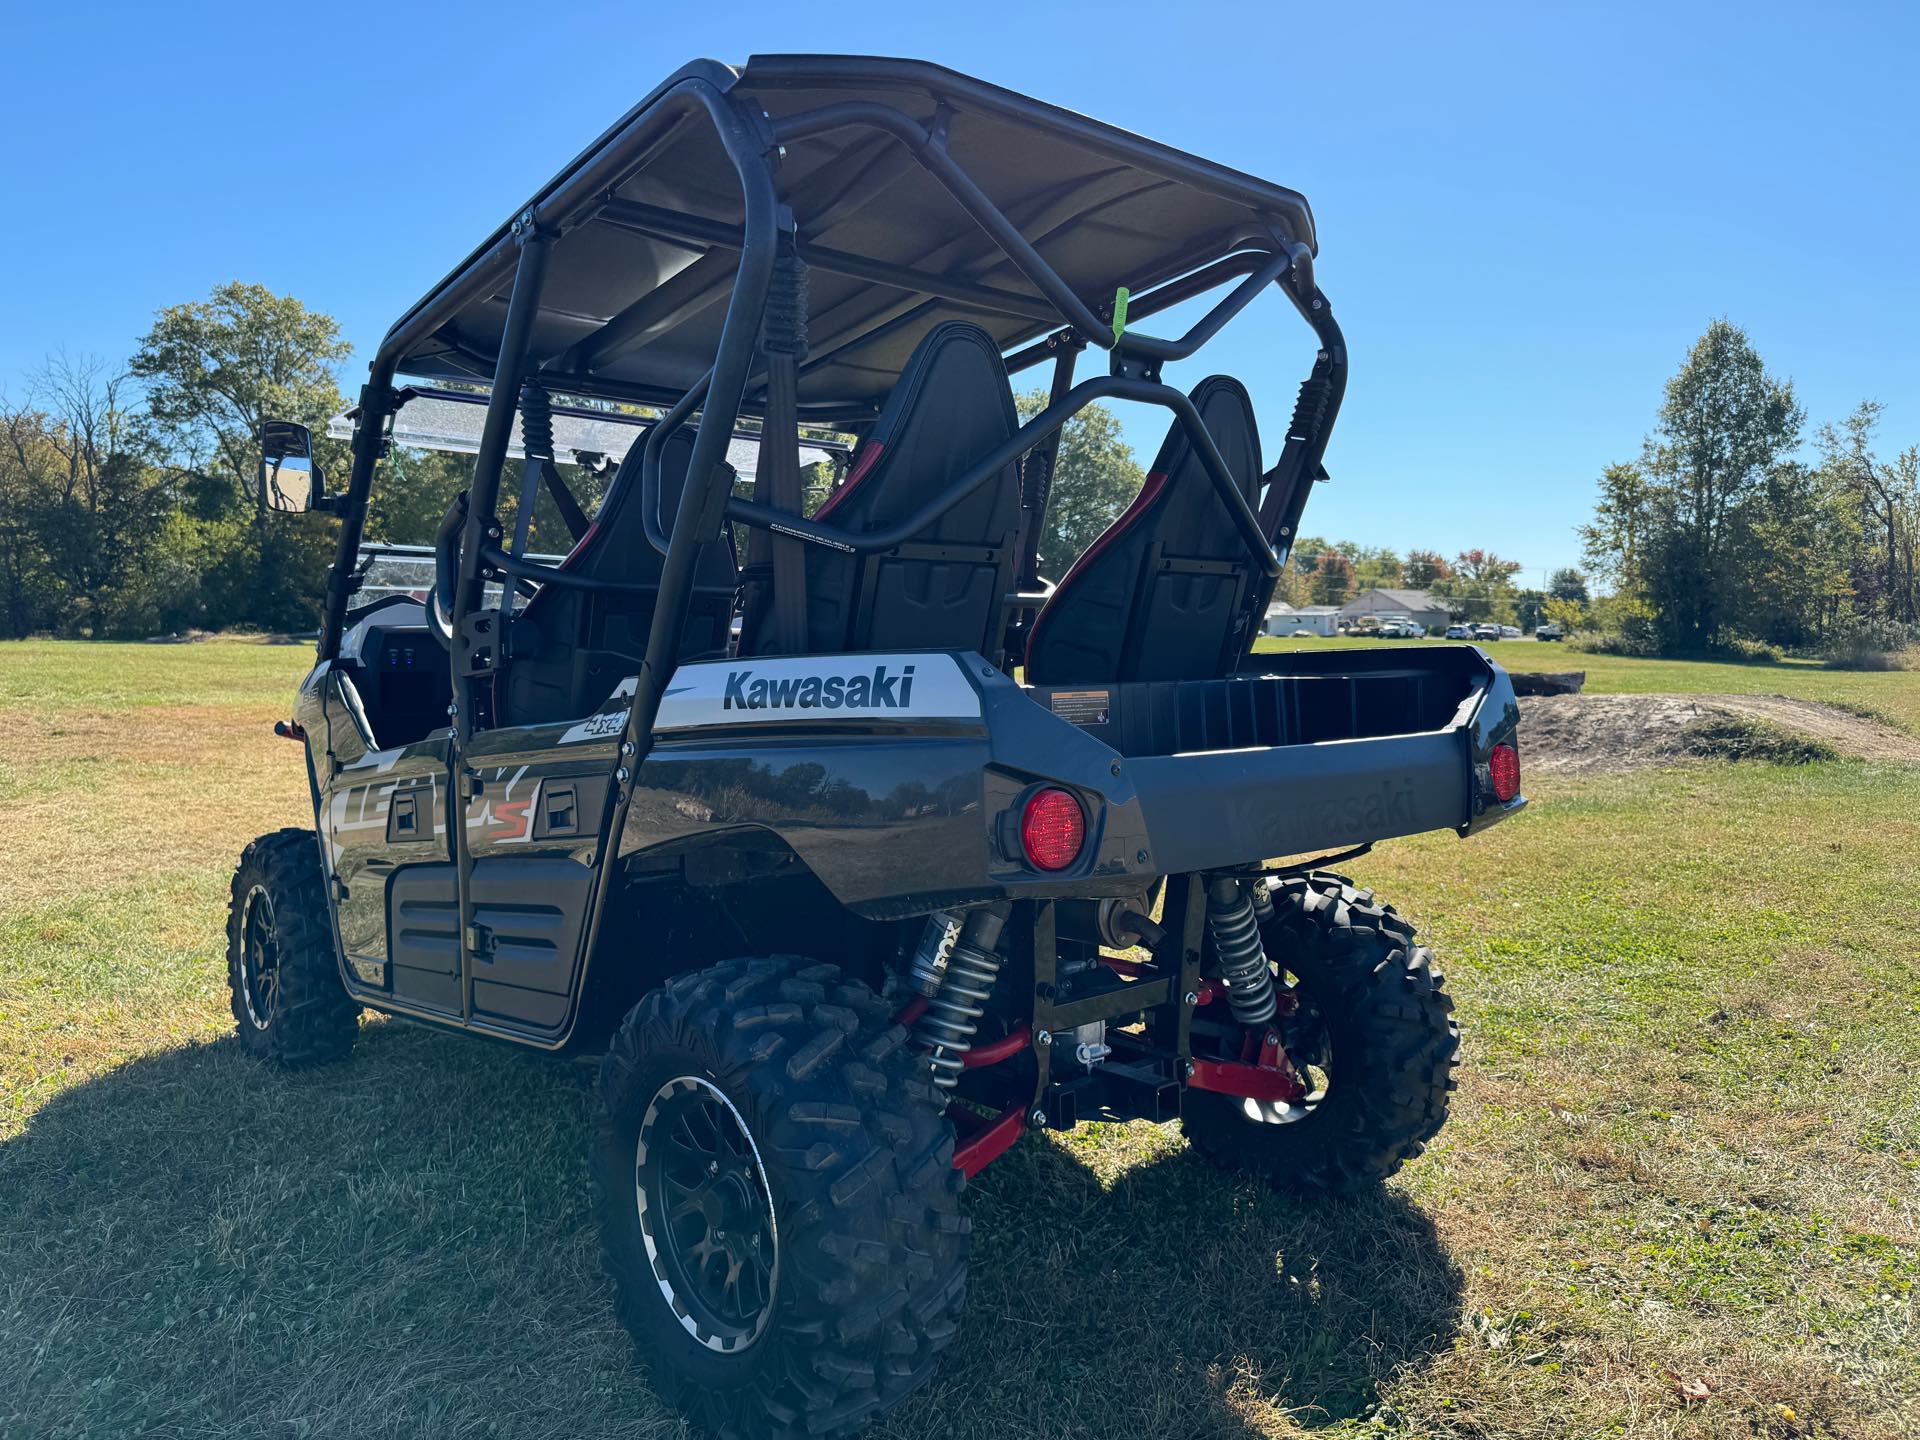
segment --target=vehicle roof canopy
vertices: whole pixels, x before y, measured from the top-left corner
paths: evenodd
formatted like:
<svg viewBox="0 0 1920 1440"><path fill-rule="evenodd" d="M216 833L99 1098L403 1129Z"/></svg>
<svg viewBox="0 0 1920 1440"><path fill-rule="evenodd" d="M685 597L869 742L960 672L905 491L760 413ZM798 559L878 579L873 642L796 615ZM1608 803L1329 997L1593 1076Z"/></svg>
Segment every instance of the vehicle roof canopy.
<svg viewBox="0 0 1920 1440"><path fill-rule="evenodd" d="M1104 316L1119 285L1139 292L1241 251L1316 245L1312 216L1302 195L926 62L857 57L756 56L741 70L702 60L683 68L625 115L532 200L522 213L558 235L532 336L531 362L546 384L574 393L668 402L693 385L712 363L733 282L743 219L739 182L707 111L684 100L699 85L742 102L749 124L837 106L877 103L945 136L951 158L1087 307ZM790 208L810 272L809 357L798 374L802 411L855 419L879 405L922 335L956 317L982 325L1005 350L1060 328L1064 317L895 132L852 123L789 142L774 171L778 198ZM489 379L501 344L516 251L511 221L423 299L391 330L382 349L402 373L428 378Z"/></svg>

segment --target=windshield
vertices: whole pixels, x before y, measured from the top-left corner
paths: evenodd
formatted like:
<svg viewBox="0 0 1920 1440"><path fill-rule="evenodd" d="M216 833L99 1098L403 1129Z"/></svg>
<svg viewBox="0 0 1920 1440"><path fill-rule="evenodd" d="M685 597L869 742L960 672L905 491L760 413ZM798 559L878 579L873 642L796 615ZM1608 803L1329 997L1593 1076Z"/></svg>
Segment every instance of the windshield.
<svg viewBox="0 0 1920 1440"><path fill-rule="evenodd" d="M469 485L485 421L488 397L484 390L410 386L389 430L389 443L371 490L360 562L360 587L350 604L356 609L392 594L422 595L433 580L432 542L451 500ZM598 511L625 455L644 439L656 413L645 407L584 400L552 403L554 463L571 518L547 485L535 478L522 553L533 561L554 564L572 548ZM810 514L847 473L848 439L828 431L804 435L798 451ZM527 490L520 416L516 414L500 485L498 515L507 538L519 539L518 512ZM728 462L738 474L741 494L750 494L759 454L759 436L742 430L728 444ZM347 411L329 421L328 436L345 440L353 435L355 414Z"/></svg>
<svg viewBox="0 0 1920 1440"><path fill-rule="evenodd" d="M477 455L489 398L485 392L409 386L412 393L394 417L389 436L394 447L444 454ZM657 412L647 407L577 401L552 404L554 459L561 464L596 468L609 461L616 465L656 418ZM828 432L801 435L799 467L834 463L848 448L844 438ZM752 481L757 470L759 436L741 430L729 442L727 461L742 481ZM352 411L331 418L326 432L333 439L351 440L354 424ZM506 453L509 459L525 458L520 417L517 413Z"/></svg>
<svg viewBox="0 0 1920 1440"><path fill-rule="evenodd" d="M415 601L424 601L428 588L434 583L435 561L430 547L417 545L398 545L375 541L363 544L357 553L356 573L358 584L349 601L349 612L361 610L394 596L402 596ZM500 587L497 582L485 586L485 606L498 606ZM558 564L563 557L552 554L532 554L528 558L542 563ZM524 605L526 596L518 593L515 598L516 606Z"/></svg>

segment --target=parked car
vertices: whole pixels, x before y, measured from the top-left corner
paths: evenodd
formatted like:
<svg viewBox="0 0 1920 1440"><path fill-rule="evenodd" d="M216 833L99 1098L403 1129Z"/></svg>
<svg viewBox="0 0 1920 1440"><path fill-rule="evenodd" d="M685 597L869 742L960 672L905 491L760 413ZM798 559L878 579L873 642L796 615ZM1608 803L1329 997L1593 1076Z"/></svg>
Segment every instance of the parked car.
<svg viewBox="0 0 1920 1440"><path fill-rule="evenodd" d="M1473 632L1471 627L1463 623L1449 624L1445 632L1445 637L1450 640L1467 640L1473 638Z"/></svg>
<svg viewBox="0 0 1920 1440"><path fill-rule="evenodd" d="M1492 641L1501 639L1501 627L1491 623L1481 623L1472 626L1472 635L1475 640Z"/></svg>
<svg viewBox="0 0 1920 1440"><path fill-rule="evenodd" d="M1547 623L1539 626L1534 633L1537 641L1562 641L1565 637L1565 628L1556 623Z"/></svg>
<svg viewBox="0 0 1920 1440"><path fill-rule="evenodd" d="M1507 625L1498 626L1498 637L1502 639L1511 639L1516 640L1521 638L1522 633L1518 627Z"/></svg>

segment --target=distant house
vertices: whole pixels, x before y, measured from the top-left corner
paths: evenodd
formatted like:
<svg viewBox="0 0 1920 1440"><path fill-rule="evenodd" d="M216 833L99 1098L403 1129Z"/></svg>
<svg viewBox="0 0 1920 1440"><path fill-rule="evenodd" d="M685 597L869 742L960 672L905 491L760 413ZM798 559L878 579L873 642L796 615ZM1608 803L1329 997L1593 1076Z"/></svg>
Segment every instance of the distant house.
<svg viewBox="0 0 1920 1440"><path fill-rule="evenodd" d="M1338 608L1339 623L1349 628L1358 624L1363 617L1403 616L1423 626L1430 632L1444 631L1451 619L1445 604L1425 591L1393 588L1382 588L1367 591Z"/></svg>
<svg viewBox="0 0 1920 1440"><path fill-rule="evenodd" d="M1263 631L1270 636L1290 636L1297 630L1307 630L1317 635L1330 637L1336 633L1339 612L1338 607L1327 605L1296 607L1284 602L1275 602L1268 607Z"/></svg>

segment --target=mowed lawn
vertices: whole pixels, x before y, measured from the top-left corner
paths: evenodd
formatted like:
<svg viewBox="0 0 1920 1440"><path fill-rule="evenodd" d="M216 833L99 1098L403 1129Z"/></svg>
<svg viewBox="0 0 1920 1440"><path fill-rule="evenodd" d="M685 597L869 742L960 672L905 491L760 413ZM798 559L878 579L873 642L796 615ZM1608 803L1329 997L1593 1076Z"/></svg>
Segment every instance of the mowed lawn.
<svg viewBox="0 0 1920 1440"><path fill-rule="evenodd" d="M1351 868L1421 923L1448 970L1467 1037L1454 1119L1432 1150L1375 1198L1312 1204L1218 1177L1186 1151L1175 1127L1102 1127L1024 1144L968 1189L976 1236L970 1318L936 1385L874 1434L899 1437L1510 1436L1903 1437L1920 1431L1920 770L1853 764L1708 766L1533 785L1530 812L1467 843L1445 834L1387 846ZM590 1068L370 1019L350 1064L292 1078L254 1066L228 1040L222 932L227 873L248 837L307 819L300 751L269 733L311 657L305 647L228 641L179 646L0 645L0 1437L676 1436L612 1319L587 1212L584 1152L596 1105ZM1920 729L1920 675L1835 675L1808 667L1668 666L1503 646L1516 667L1587 667L1593 688L1776 691L1863 705Z"/></svg>

